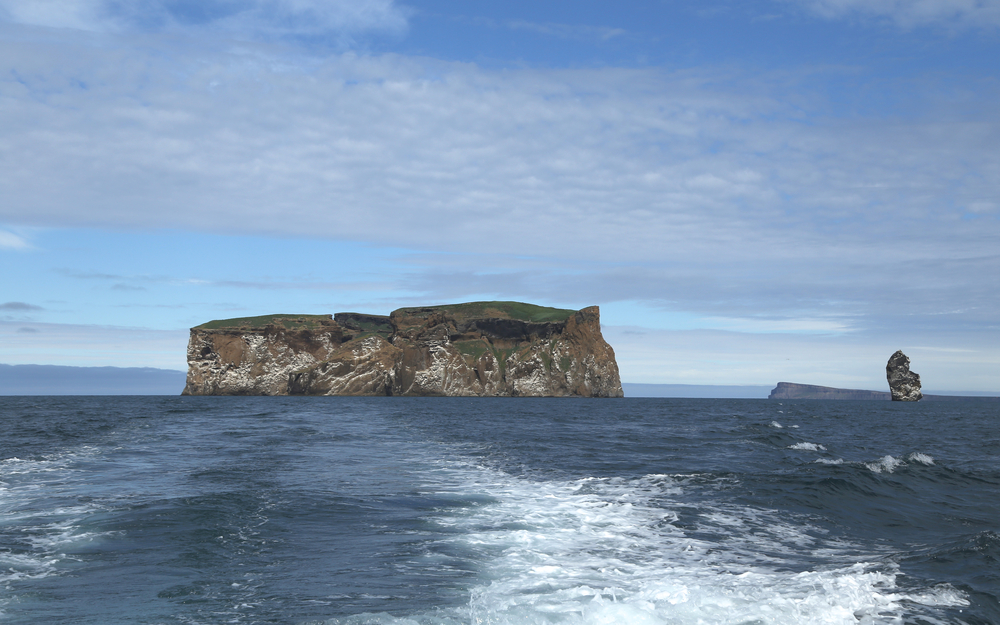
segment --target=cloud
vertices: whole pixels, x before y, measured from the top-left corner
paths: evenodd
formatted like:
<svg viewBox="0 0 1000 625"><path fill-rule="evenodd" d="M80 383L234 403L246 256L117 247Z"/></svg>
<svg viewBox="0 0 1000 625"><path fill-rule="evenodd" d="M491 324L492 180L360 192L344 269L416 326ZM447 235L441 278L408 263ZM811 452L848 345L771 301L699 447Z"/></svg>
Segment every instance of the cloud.
<svg viewBox="0 0 1000 625"><path fill-rule="evenodd" d="M116 282L109 287L113 291L128 292L149 291L148 285L196 286L208 288L229 288L263 290L311 290L344 292L355 291L383 291L396 285L390 281L365 281L361 280L319 281L303 279L222 280L199 278L187 278L168 275L125 275L88 271L81 271L62 268L55 270L58 274L74 279Z"/></svg>
<svg viewBox="0 0 1000 625"><path fill-rule="evenodd" d="M968 209L973 213L988 213L995 212L999 206L997 202L981 200L972 202L969 204Z"/></svg>
<svg viewBox="0 0 1000 625"><path fill-rule="evenodd" d="M524 30L565 39L582 39L591 40L595 39L605 41L628 34L626 30L619 28L598 27L575 24L541 23L519 20L507 22L508 27L513 30Z"/></svg>
<svg viewBox="0 0 1000 625"><path fill-rule="evenodd" d="M35 334L41 332L37 328L29 327L21 327L16 330L16 333L23 334Z"/></svg>
<svg viewBox="0 0 1000 625"><path fill-rule="evenodd" d="M944 219L952 199L967 205L995 195L999 158L984 137L997 129L997 119L923 121L894 125L804 119L793 104L728 75L629 70L536 71L493 73L457 64L339 56L308 73L288 71L265 57L230 55L211 63L193 62L182 71L147 70L154 57L124 62L120 78L103 72L112 59L82 67L36 68L37 83L8 85L13 101L3 114L7 143L21 156L1 177L12 192L3 214L8 220L44 224L181 228L338 237L441 249L488 251L627 260L681 258L709 249L725 258L748 253L760 258L833 253L829 244L860 221L865 227L847 240L918 237L922 218ZM93 87L73 88L70 78Z"/></svg>
<svg viewBox="0 0 1000 625"><path fill-rule="evenodd" d="M0 0L0 18L22 24L100 32L212 31L253 38L288 37L320 37L332 34L341 36L371 32L399 32L407 27L407 12L390 0L148 0L141 2L119 2L115 0Z"/></svg>
<svg viewBox="0 0 1000 625"><path fill-rule="evenodd" d="M38 311L45 310L41 307L23 302L7 302L0 305L0 310L6 311L27 312Z"/></svg>
<svg viewBox="0 0 1000 625"><path fill-rule="evenodd" d="M856 16L867 16L890 19L905 28L926 25L942 25L987 28L995 28L1000 26L1000 0L789 0L828 18L838 18Z"/></svg>
<svg viewBox="0 0 1000 625"><path fill-rule="evenodd" d="M0 230L0 249L23 250L30 249L31 247L25 239L15 234L6 231Z"/></svg>
<svg viewBox="0 0 1000 625"><path fill-rule="evenodd" d="M137 278L134 276L126 276L118 274L113 274L90 271L82 271L65 268L60 268L55 272L68 277L84 280L125 280ZM148 279L148 277L142 277L142 279Z"/></svg>
<svg viewBox="0 0 1000 625"><path fill-rule="evenodd" d="M238 52L204 54L178 48L173 55L97 48L67 35L59 48L19 40L0 43L0 121L7 158L0 169L0 221L21 226L157 229L364 241L379 246L439 253L415 262L405 282L412 291L443 302L480 293L585 304L637 300L758 328L804 317L815 331L899 324L915 327L936 314L979 328L1000 305L998 223L990 198L1000 196L1000 111L963 111L947 100L948 85L930 82L915 90L910 115L850 119L829 114L828 103L805 85L831 77L714 70L601 69L490 71L466 64L385 56L336 55L307 63L248 45ZM976 101L995 101L996 88L972 84ZM247 281L227 285L282 289L282 282ZM143 285L140 278L102 274L93 277Z"/></svg>
<svg viewBox="0 0 1000 625"><path fill-rule="evenodd" d="M32 2L20 2L16 0L0 0L0 18L22 24L40 25L57 28L71 28L85 30L103 30L108 25L102 9L103 2L90 2L75 0L36 0Z"/></svg>

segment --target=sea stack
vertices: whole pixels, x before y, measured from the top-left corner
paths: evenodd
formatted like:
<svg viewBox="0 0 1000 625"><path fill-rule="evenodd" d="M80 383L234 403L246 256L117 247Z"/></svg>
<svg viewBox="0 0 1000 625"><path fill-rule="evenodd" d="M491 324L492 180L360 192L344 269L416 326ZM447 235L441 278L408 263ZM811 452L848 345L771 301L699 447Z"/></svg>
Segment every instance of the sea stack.
<svg viewBox="0 0 1000 625"><path fill-rule="evenodd" d="M920 378L919 374L909 371L910 360L901 350L897 350L889 359L886 366L886 373L892 401L918 401L922 398Z"/></svg>

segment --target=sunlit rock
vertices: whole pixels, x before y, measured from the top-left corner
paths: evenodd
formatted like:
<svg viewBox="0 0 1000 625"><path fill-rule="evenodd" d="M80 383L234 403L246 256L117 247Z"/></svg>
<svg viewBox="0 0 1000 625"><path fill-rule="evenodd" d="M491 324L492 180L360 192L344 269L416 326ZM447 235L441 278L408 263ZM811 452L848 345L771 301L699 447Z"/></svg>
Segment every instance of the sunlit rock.
<svg viewBox="0 0 1000 625"><path fill-rule="evenodd" d="M893 401L919 401L922 397L920 375L909 370L910 360L901 350L897 350L889 359L886 366L886 373L891 395Z"/></svg>

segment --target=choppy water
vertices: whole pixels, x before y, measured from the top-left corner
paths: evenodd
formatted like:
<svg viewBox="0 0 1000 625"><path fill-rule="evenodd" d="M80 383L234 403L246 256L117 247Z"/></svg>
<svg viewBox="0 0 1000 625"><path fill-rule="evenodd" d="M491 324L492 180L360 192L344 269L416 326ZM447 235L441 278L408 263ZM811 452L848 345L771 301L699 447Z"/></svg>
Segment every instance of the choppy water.
<svg viewBox="0 0 1000 625"><path fill-rule="evenodd" d="M652 399L590 400L365 398L0 397L0 623L93 624L141 623L540 624L1000 623L1000 417L997 404L975 402L901 404L888 402Z"/></svg>

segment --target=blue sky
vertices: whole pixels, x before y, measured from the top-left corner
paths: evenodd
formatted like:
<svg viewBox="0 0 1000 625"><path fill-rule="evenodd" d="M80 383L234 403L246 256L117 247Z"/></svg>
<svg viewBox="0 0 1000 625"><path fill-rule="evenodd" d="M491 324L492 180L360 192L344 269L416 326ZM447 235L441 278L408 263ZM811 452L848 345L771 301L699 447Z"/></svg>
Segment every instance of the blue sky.
<svg viewBox="0 0 1000 625"><path fill-rule="evenodd" d="M0 362L183 368L188 327L211 319L277 312L389 311L405 305L507 298L566 308L600 304L605 331L627 382L698 384L770 384L787 381L859 388L884 388L884 361L903 348L930 390L1000 391L1000 0L780 0L753 2L395 2L391 0L147 0L129 3L106 0L0 1Z"/></svg>

